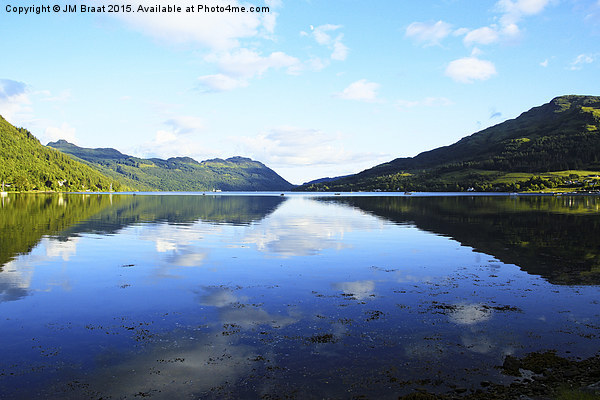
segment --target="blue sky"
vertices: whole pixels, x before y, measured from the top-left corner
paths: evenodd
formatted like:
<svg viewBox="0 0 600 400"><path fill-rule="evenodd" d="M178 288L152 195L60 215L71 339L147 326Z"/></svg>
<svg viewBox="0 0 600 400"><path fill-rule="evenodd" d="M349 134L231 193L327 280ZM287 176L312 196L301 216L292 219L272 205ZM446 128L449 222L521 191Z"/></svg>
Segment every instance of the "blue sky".
<svg viewBox="0 0 600 400"><path fill-rule="evenodd" d="M337 0L165 1L161 4L194 5L269 6L269 13L156 13L60 12L20 15L7 6L25 6L24 2L4 0L0 12L0 114L15 125L28 128L43 144L62 138L84 147L113 147L125 153L143 157L190 156L198 160L244 156L263 162L294 184L321 177L351 174L398 157L405 157L454 142L481 129L518 116L522 112L565 94L600 95L600 0L508 0L374 1ZM161 0L71 1L58 0L47 4L96 5L114 4L155 6Z"/></svg>

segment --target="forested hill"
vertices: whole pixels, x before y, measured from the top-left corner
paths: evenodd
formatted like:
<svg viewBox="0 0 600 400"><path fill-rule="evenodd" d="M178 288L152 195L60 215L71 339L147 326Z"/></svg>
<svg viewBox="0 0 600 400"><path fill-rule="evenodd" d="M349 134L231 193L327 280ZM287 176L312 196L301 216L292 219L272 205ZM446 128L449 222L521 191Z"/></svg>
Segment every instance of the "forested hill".
<svg viewBox="0 0 600 400"><path fill-rule="evenodd" d="M568 95L555 98L548 103L525 112L515 119L509 120L466 137L451 145L424 152L412 158L399 158L348 177L329 182L308 185L301 188L308 190L373 190L379 188L383 190L466 190L471 187L477 187L483 190L518 190L524 179L533 179L552 171L567 171L571 170L600 171L600 97ZM560 173L555 183L546 178L545 184L560 184Z"/></svg>
<svg viewBox="0 0 600 400"><path fill-rule="evenodd" d="M127 155L111 148L82 148L63 140L48 143L48 145L86 163L106 175L119 180L128 185L140 190L183 191L208 191L212 190L235 191L278 191L290 189L294 186L260 162L241 157L234 157L226 159L216 159L199 162L189 157L176 157L165 160L156 158L144 159Z"/></svg>
<svg viewBox="0 0 600 400"><path fill-rule="evenodd" d="M120 182L105 176L99 172L53 149L43 146L28 130L21 128L16 128L0 116L0 190L9 191L26 191L30 190L49 191L73 191L98 190L102 191L127 189Z"/></svg>

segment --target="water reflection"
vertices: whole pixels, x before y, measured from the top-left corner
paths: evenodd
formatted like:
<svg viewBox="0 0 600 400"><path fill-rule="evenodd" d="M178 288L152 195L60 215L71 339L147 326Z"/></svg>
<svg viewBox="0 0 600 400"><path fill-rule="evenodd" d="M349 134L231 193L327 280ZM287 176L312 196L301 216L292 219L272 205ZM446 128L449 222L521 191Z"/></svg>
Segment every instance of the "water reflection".
<svg viewBox="0 0 600 400"><path fill-rule="evenodd" d="M383 221L372 218L356 218L356 212L346 207L333 206L327 207L318 206L312 199L296 198L282 205L277 213L272 214L259 225L247 231L243 239L244 244L254 244L259 251L285 258L290 257L315 255L327 249L342 250L351 244L343 240L345 234L352 232L378 230L383 226Z"/></svg>
<svg viewBox="0 0 600 400"><path fill-rule="evenodd" d="M56 236L68 230L77 224L88 219L112 204L107 196L44 194L29 195L23 194L9 194L0 208L0 268L10 260L20 254L28 254L44 236Z"/></svg>
<svg viewBox="0 0 600 400"><path fill-rule="evenodd" d="M455 384L476 389L482 380L509 381L498 369L506 355L551 348L579 357L591 356L600 344L597 283L598 216L594 199L510 198L426 198L332 197L320 200L299 196L55 196L10 196L0 215L3 266L0 272L0 331L5 339L0 345L0 391L16 398L252 398L286 396L301 398L395 398L425 384L443 393ZM21 226L30 236L16 230Z"/></svg>
<svg viewBox="0 0 600 400"><path fill-rule="evenodd" d="M399 224L414 224L421 229L452 238L483 253L490 254L506 263L518 265L529 273L542 276L554 283L565 284L600 284L600 198L593 196L520 196L516 197L427 197L420 198L390 197L369 198L365 197L328 198L321 201L345 204Z"/></svg>
<svg viewBox="0 0 600 400"><path fill-rule="evenodd" d="M0 275L0 302L15 301L23 298L29 294L29 289L32 273L23 262L11 261L5 266L5 270Z"/></svg>
<svg viewBox="0 0 600 400"><path fill-rule="evenodd" d="M371 280L366 281L342 282L332 284L332 287L342 292L344 296L348 296L354 298L358 300L363 300L375 295L375 282Z"/></svg>

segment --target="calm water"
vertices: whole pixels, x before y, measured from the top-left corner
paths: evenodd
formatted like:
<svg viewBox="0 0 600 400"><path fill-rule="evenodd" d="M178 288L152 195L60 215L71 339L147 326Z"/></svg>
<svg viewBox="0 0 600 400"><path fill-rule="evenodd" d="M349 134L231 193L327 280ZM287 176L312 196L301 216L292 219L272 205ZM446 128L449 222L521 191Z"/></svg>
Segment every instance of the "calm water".
<svg viewBox="0 0 600 400"><path fill-rule="evenodd" d="M393 398L419 387L445 393L452 384L475 390L481 381L511 382L498 368L505 356L555 348L561 356L586 358L600 352L600 201L599 197L346 196L268 195L10 195L0 198L0 392L4 398L254 398L350 398L354 397Z"/></svg>

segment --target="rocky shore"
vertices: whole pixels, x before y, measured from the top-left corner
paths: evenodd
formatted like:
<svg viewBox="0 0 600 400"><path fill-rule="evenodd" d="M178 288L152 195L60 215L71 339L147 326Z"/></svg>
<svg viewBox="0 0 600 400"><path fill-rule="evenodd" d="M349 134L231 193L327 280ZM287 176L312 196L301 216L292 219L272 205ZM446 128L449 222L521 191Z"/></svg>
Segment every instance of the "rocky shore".
<svg viewBox="0 0 600 400"><path fill-rule="evenodd" d="M401 400L424 400L431 399L452 400L456 399L467 400L564 400L587 400L600 399L600 354L584 360L572 360L557 356L555 351L530 353L521 358L507 355L501 368L504 374L516 377L515 381L509 385L502 385L491 382L484 381L480 383L480 388L474 390L465 388L457 387L451 392L443 394L434 394L427 392L416 392L400 397Z"/></svg>

